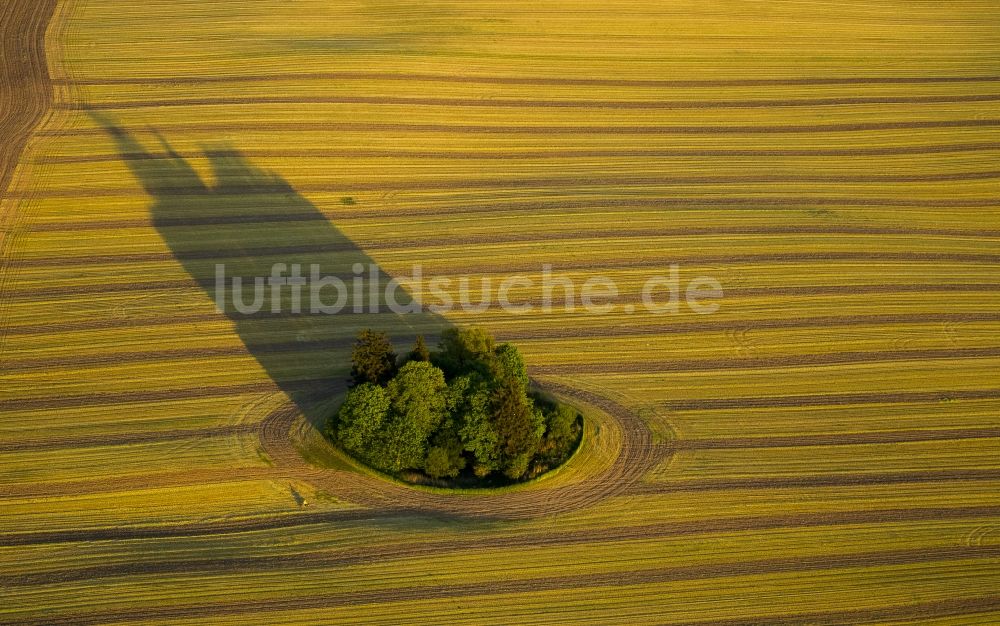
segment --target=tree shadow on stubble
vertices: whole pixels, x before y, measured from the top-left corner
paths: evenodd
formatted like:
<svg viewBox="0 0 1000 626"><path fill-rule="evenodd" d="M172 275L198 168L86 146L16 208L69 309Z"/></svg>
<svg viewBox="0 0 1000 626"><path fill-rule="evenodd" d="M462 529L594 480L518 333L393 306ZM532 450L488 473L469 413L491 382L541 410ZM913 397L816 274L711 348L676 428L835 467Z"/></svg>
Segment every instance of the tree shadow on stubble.
<svg viewBox="0 0 1000 626"><path fill-rule="evenodd" d="M376 313L369 310L370 268L374 268L382 291L392 278L318 209L277 174L254 165L239 150L223 142L202 149L212 180L207 180L162 137L155 133L159 148L151 152L137 137L105 115L91 111L90 115L114 141L121 158L150 197L152 222L176 259L212 302L225 302L222 314L231 322L247 351L255 358L270 378L300 409L313 424L320 424L332 410L330 399L345 388L351 345L360 329L387 330L402 353L416 334L425 334L432 343L449 322L439 315L427 312L403 314L390 312L383 304ZM235 306L231 278L241 276L244 289L241 302L253 305L253 279L270 277L275 263L286 264L285 277L294 263L308 279L313 264L321 276L337 276L351 289L356 265L364 267L365 288L361 294L364 312L355 312L350 294L342 311L336 314L310 312L309 286L302 287L301 312L293 312L290 287L282 287L278 311L272 311L271 288L264 287L261 311L242 314ZM321 294L324 305L336 304L337 290L325 287ZM225 265L226 288L219 294L216 272L218 264ZM200 341L194 326L185 344L197 347ZM400 304L412 301L403 287L395 290ZM227 367L223 359L205 367Z"/></svg>

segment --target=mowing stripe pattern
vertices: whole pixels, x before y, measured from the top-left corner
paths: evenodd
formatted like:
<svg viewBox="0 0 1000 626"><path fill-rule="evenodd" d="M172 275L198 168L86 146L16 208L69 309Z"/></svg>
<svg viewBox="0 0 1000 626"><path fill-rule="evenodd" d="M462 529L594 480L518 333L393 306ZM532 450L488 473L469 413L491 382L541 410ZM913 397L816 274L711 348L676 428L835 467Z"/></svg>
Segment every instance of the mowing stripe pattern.
<svg viewBox="0 0 1000 626"><path fill-rule="evenodd" d="M436 0L280 1L11 0L0 9L0 545L1 622L15 624L466 623L714 624L995 623L1000 619L1000 203L1000 26L993 1L836 3L705 1ZM353 338L367 326L389 331L403 351L420 334L433 343L447 326L480 324L521 348L535 383L577 406L587 416L585 443L565 468L519 488L475 495L415 489L371 475L331 448L319 430L343 394ZM355 264L376 265L382 277L446 277L453 300L464 277L476 302L441 313L304 315L288 311L289 295L251 315L218 311L213 300L217 262L232 276L265 276L273 263L316 265L348 282ZM718 280L723 293L715 313L646 309L645 281L669 276L675 264L682 288L701 276ZM595 275L615 281L608 312L594 316L580 308L580 285ZM478 293L518 274L535 280L509 294L532 309L517 315ZM548 311L539 278L544 266L576 285ZM429 303L436 297L426 283L408 288Z"/></svg>

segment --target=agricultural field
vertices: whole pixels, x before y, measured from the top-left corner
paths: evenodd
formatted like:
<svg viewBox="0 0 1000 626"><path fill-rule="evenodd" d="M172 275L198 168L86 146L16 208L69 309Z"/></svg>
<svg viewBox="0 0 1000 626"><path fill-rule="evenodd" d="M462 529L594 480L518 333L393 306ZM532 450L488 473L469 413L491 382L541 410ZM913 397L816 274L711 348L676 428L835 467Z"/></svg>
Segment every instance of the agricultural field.
<svg viewBox="0 0 1000 626"><path fill-rule="evenodd" d="M594 4L560 0L10 0L0 8L0 540L0 623L8 624L570 624L1000 624L1000 14L994 1L611 0ZM384 479L340 456L319 432L344 392L352 343L359 330L377 327L403 342L475 323L521 348L535 382L585 414L584 444L565 466L524 485L478 493L413 487ZM607 311L545 309L539 280L510 291L530 312L490 305L408 315L348 309L336 315L289 313L290 292L280 294L281 311L218 310L217 263L235 276L268 276L274 263L318 265L345 278L360 264L385 277L450 277L446 293L458 302L461 277L475 286L550 270L577 285L601 276L618 286ZM722 287L714 313L640 307L649 277L668 276L675 264L679 285L707 277ZM410 295L433 299L427 282L409 286Z"/></svg>

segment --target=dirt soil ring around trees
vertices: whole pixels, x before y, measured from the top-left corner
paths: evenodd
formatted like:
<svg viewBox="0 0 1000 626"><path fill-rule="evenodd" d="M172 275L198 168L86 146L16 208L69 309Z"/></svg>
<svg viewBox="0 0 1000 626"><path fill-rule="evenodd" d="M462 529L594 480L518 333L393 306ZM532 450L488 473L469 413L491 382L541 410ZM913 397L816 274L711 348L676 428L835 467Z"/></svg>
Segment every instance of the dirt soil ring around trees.
<svg viewBox="0 0 1000 626"><path fill-rule="evenodd" d="M467 490L446 491L407 486L372 473L320 467L305 460L300 450L304 432L313 431L310 445L334 447L332 443L315 435L315 426L306 422L297 406L289 403L275 410L262 421L258 433L264 451L274 464L275 471L288 479L305 481L333 497L368 508L450 517L491 518L501 520L523 519L550 515L585 508L605 499L628 492L649 470L669 453L669 446L656 443L652 432L640 417L620 404L591 392L547 381L542 388L583 410L586 416L582 443L577 453L561 467L529 483L502 490L485 490L479 495Z"/></svg>

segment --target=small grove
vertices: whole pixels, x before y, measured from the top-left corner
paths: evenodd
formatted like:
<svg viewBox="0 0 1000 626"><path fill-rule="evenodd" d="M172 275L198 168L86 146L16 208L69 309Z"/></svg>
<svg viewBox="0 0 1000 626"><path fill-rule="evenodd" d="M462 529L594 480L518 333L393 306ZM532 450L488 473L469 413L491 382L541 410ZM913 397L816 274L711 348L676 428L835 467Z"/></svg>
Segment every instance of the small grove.
<svg viewBox="0 0 1000 626"><path fill-rule="evenodd" d="M445 330L437 351L430 351L419 336L411 352L399 359L387 334L368 330L361 332L352 353L351 388L338 412L328 422L327 434L350 454L380 471L418 481L428 478L458 484L511 482L531 478L559 465L573 453L582 433L582 418L575 410L531 391L525 365L517 348L509 343L496 345L493 337L481 327Z"/></svg>

